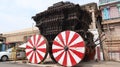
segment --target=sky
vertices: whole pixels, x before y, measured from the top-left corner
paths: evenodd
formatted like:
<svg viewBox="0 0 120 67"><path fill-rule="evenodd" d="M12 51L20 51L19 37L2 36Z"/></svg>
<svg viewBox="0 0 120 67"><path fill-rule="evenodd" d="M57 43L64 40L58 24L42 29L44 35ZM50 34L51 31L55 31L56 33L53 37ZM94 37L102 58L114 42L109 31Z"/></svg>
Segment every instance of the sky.
<svg viewBox="0 0 120 67"><path fill-rule="evenodd" d="M48 8L48 7L54 5L52 4L62 1L66 2L64 1L69 1L76 4L82 5L93 2L98 3L98 0L0 0L0 33L2 33L14 31L26 28L29 28L35 26L35 23L31 17L36 15L38 13L42 12Z"/></svg>

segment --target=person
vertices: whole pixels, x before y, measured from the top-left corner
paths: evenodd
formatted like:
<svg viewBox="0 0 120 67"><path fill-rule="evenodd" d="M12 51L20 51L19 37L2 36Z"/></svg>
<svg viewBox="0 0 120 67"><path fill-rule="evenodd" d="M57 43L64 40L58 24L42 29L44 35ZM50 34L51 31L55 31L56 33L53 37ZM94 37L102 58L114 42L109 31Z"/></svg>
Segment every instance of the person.
<svg viewBox="0 0 120 67"><path fill-rule="evenodd" d="M16 50L15 45L13 48L12 46L12 51L11 55L12 57L11 56L12 60L16 61Z"/></svg>

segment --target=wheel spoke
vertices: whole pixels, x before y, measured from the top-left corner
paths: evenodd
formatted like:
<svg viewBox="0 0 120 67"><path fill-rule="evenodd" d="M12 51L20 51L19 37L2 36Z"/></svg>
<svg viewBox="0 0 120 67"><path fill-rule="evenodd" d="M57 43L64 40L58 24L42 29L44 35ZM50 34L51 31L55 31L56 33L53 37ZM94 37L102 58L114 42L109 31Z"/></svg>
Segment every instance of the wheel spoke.
<svg viewBox="0 0 120 67"><path fill-rule="evenodd" d="M61 34L59 34L58 37L62 43L64 45L65 45L64 40Z"/></svg>
<svg viewBox="0 0 120 67"><path fill-rule="evenodd" d="M71 65L75 65L76 63L76 62L71 53L68 51L69 59L71 59L67 61L71 61Z"/></svg>
<svg viewBox="0 0 120 67"><path fill-rule="evenodd" d="M32 53L33 50L31 49L26 49L26 54L27 56Z"/></svg>
<svg viewBox="0 0 120 67"><path fill-rule="evenodd" d="M34 52L32 53L31 54L30 58L28 58L30 62L34 63L32 61L32 60L34 57L33 56Z"/></svg>
<svg viewBox="0 0 120 67"><path fill-rule="evenodd" d="M66 31L66 44L68 44L68 42L70 31Z"/></svg>
<svg viewBox="0 0 120 67"><path fill-rule="evenodd" d="M79 63L81 61L81 57L80 59L76 54L71 51L70 52L76 63Z"/></svg>
<svg viewBox="0 0 120 67"><path fill-rule="evenodd" d="M36 45L38 48L38 44L42 36L36 35Z"/></svg>
<svg viewBox="0 0 120 67"><path fill-rule="evenodd" d="M41 47L40 46L45 44L46 43L44 39L40 44L39 43L37 47Z"/></svg>
<svg viewBox="0 0 120 67"><path fill-rule="evenodd" d="M63 52L59 54L59 55L55 58L58 62L62 56L64 52Z"/></svg>
<svg viewBox="0 0 120 67"><path fill-rule="evenodd" d="M37 51L38 56L41 61L43 57L42 55L44 55L39 53L42 53Z"/></svg>
<svg viewBox="0 0 120 67"><path fill-rule="evenodd" d="M78 34L74 33L73 38L70 40L69 45L76 40L79 36Z"/></svg>
<svg viewBox="0 0 120 67"><path fill-rule="evenodd" d="M33 45L29 42L31 41L29 39L26 45L27 46L31 47L32 49Z"/></svg>
<svg viewBox="0 0 120 67"><path fill-rule="evenodd" d="M71 52L75 53L74 54L80 58L84 58L83 57L84 54L75 50L71 50Z"/></svg>
<svg viewBox="0 0 120 67"><path fill-rule="evenodd" d="M84 47L83 43L84 45L84 42L79 42L73 45L70 45L70 47Z"/></svg>
<svg viewBox="0 0 120 67"><path fill-rule="evenodd" d="M26 45L27 50L28 49L32 49L32 47L28 45Z"/></svg>
<svg viewBox="0 0 120 67"><path fill-rule="evenodd" d="M67 52L65 52L64 60L62 64L65 66L66 64L67 66Z"/></svg>
<svg viewBox="0 0 120 67"><path fill-rule="evenodd" d="M54 45L61 47L63 47L59 42L55 41L53 41Z"/></svg>
<svg viewBox="0 0 120 67"><path fill-rule="evenodd" d="M65 51L63 50L60 51L54 52L54 48L52 51L55 58L59 55ZM59 58L60 58L60 57L59 56Z"/></svg>
<svg viewBox="0 0 120 67"><path fill-rule="evenodd" d="M80 42L83 42L83 40L80 36L78 37L73 41L68 45L70 46L74 45Z"/></svg>

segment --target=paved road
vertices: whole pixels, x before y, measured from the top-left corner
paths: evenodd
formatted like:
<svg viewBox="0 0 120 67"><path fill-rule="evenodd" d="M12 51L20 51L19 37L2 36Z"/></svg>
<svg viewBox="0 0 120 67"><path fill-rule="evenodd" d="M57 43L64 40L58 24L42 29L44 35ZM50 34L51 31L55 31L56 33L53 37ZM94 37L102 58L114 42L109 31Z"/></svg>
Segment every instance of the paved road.
<svg viewBox="0 0 120 67"><path fill-rule="evenodd" d="M104 61L100 62L102 61L98 62L86 62L78 64L77 67L120 67L120 62L107 61L102 62Z"/></svg>
<svg viewBox="0 0 120 67"><path fill-rule="evenodd" d="M35 64L27 63L15 62L17 63L13 62L0 62L0 67L62 67L62 66L56 63L47 62L43 64ZM120 62L107 61L101 62L102 61L98 62L82 62L79 64L73 67L120 67Z"/></svg>
<svg viewBox="0 0 120 67"><path fill-rule="evenodd" d="M0 67L39 67L37 66L36 66L24 64L13 63L7 62L0 62Z"/></svg>

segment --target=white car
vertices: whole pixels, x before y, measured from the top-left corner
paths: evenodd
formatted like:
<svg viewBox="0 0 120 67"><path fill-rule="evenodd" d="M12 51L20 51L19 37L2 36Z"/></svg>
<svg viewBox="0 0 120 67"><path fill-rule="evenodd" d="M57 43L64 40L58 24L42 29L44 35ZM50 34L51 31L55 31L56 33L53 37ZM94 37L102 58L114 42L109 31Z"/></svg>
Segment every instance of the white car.
<svg viewBox="0 0 120 67"><path fill-rule="evenodd" d="M9 49L5 51L1 51L0 54L0 60L5 61L7 61L10 57L11 59L11 56L12 48Z"/></svg>

